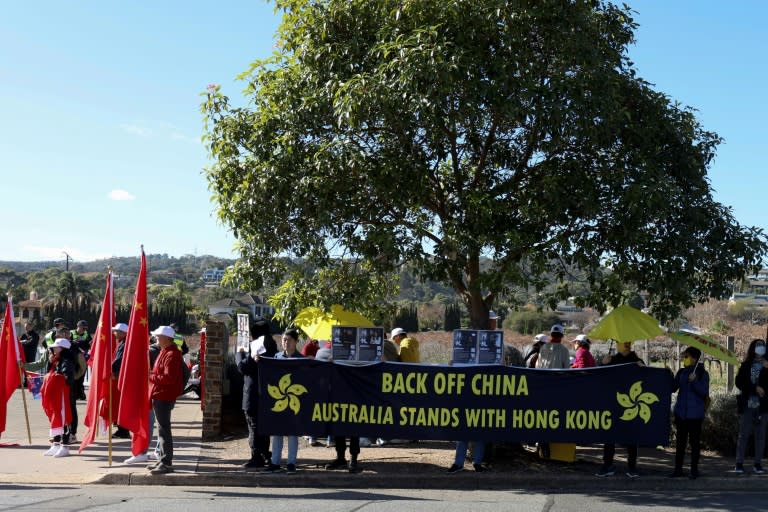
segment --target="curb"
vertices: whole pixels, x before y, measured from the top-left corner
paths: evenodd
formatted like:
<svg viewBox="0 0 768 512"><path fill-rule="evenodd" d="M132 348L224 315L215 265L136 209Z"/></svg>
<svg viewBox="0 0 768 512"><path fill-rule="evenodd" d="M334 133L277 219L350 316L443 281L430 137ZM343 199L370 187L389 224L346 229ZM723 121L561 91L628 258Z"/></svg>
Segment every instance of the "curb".
<svg viewBox="0 0 768 512"><path fill-rule="evenodd" d="M481 475L468 471L452 475L412 475L408 478L399 478L392 475L368 474L352 474L340 472L313 472L300 470L297 475L222 472L218 473L189 473L183 472L161 475L152 475L145 472L107 474L92 483L106 485L218 487L312 488L377 489L516 490L535 489L557 491L579 490L597 487L608 490L630 491L634 490L707 491L753 491L758 477L749 475L720 477L703 476L696 480L655 475L644 476L634 479L618 476L603 478L588 476L558 476L553 478L543 475L517 475L506 473L485 473Z"/></svg>

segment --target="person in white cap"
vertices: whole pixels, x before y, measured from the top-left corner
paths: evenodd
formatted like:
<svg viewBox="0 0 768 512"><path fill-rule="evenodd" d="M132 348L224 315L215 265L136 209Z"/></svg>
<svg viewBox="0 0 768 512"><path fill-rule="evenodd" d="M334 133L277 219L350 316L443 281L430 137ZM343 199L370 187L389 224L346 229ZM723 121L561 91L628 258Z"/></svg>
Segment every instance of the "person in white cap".
<svg viewBox="0 0 768 512"><path fill-rule="evenodd" d="M182 354L174 342L175 331L169 326L161 326L151 333L155 336L160 347L161 351L153 367L150 377L150 396L158 427L158 451L161 459L154 465L150 465L149 469L151 474L155 475L173 472L173 440L171 426L171 412L175 404L176 398L183 392Z"/></svg>
<svg viewBox="0 0 768 512"><path fill-rule="evenodd" d="M574 360L571 366L573 368L586 368L595 367L596 363L594 358L590 351L591 342L587 336L583 334L579 334L573 341L573 344L575 352Z"/></svg>
<svg viewBox="0 0 768 512"><path fill-rule="evenodd" d="M44 453L45 456L64 457L69 456L68 441L70 424L72 419L70 400L71 387L74 382L75 364L70 351L70 341L65 338L56 338L49 348L51 352L48 372L45 377L41 390L42 398L42 405L50 424L49 435L52 441L50 448Z"/></svg>
<svg viewBox="0 0 768 512"><path fill-rule="evenodd" d="M570 367L570 354L568 349L562 345L562 340L564 336L564 327L558 323L552 326L550 334L550 342L546 344L542 345L536 364L536 368L551 369L566 369Z"/></svg>
<svg viewBox="0 0 768 512"><path fill-rule="evenodd" d="M399 346L399 358L401 362L412 363L420 363L419 341L414 338L410 337L404 329L397 327L391 331L391 335L390 337L395 344Z"/></svg>

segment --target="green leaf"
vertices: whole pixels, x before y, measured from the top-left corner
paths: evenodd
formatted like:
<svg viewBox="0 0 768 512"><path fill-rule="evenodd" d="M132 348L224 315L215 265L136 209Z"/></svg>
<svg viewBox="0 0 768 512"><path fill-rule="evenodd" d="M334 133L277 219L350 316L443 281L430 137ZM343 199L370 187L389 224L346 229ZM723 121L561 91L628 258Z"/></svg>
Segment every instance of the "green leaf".
<svg viewBox="0 0 768 512"><path fill-rule="evenodd" d="M638 401L642 403L650 405L659 401L658 397L654 394L649 392L644 392L638 396Z"/></svg>
<svg viewBox="0 0 768 512"><path fill-rule="evenodd" d="M635 407L623 410L625 411L619 419L629 421L634 419L638 414L639 407L635 406Z"/></svg>
<svg viewBox="0 0 768 512"><path fill-rule="evenodd" d="M289 399L288 397L284 398L284 399L276 401L272 409L270 409L274 412L280 412L284 411L287 407L289 403Z"/></svg>
<svg viewBox="0 0 768 512"><path fill-rule="evenodd" d="M616 395L617 400L620 405L625 408L629 408L634 406L633 402L628 395L617 392Z"/></svg>
<svg viewBox="0 0 768 512"><path fill-rule="evenodd" d="M637 403L638 397L642 391L642 381L637 381L639 382L636 382L630 387L629 396L633 403Z"/></svg>
<svg viewBox="0 0 768 512"><path fill-rule="evenodd" d="M643 421L647 424L651 417L651 411L649 407L649 406L644 403L640 403L639 406L639 415Z"/></svg>
<svg viewBox="0 0 768 512"><path fill-rule="evenodd" d="M278 386L280 391L282 395L286 395L288 387L291 385L291 374L287 373L280 378Z"/></svg>
<svg viewBox="0 0 768 512"><path fill-rule="evenodd" d="M275 386L271 385L267 386L268 393L273 399L278 400L284 398L285 394L281 392L279 388Z"/></svg>

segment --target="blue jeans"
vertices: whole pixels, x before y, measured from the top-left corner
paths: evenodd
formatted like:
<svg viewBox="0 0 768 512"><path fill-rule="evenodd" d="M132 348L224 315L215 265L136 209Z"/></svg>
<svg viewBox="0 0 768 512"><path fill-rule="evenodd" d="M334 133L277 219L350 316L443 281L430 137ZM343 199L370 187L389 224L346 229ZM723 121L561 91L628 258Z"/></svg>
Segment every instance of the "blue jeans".
<svg viewBox="0 0 768 512"><path fill-rule="evenodd" d="M274 465L279 465L283 447L283 436L271 436L272 448L272 458L271 463ZM298 436L286 436L288 441L288 447L287 464L295 465L296 463L298 447Z"/></svg>
<svg viewBox="0 0 768 512"><path fill-rule="evenodd" d="M469 441L457 441L456 447L455 460L454 465L463 466L466 459ZM473 460L473 464L481 464L484 458L485 442L481 441L474 441Z"/></svg>

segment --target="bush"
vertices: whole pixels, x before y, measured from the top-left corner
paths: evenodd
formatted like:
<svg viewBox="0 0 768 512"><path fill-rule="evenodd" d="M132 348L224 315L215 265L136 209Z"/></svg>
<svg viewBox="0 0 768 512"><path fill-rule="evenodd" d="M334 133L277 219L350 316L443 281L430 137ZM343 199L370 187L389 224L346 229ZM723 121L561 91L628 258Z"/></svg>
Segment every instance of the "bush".
<svg viewBox="0 0 768 512"><path fill-rule="evenodd" d="M736 403L736 394L723 391L714 391L710 396L712 400L702 427L702 449L715 451L725 456L731 456L735 455L736 446L739 428L739 420ZM672 443L676 443L676 434L673 421L672 432Z"/></svg>
<svg viewBox="0 0 768 512"><path fill-rule="evenodd" d="M532 335L538 333L544 332L548 333L550 328L554 324L560 323L559 317L554 312L548 312L528 311L524 310L515 312L505 319L504 324L504 328L524 334Z"/></svg>

